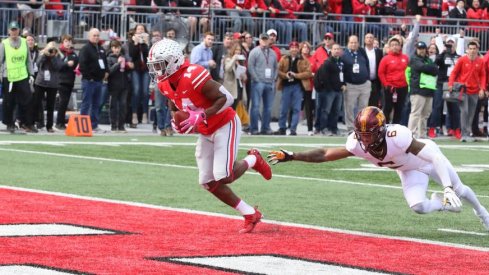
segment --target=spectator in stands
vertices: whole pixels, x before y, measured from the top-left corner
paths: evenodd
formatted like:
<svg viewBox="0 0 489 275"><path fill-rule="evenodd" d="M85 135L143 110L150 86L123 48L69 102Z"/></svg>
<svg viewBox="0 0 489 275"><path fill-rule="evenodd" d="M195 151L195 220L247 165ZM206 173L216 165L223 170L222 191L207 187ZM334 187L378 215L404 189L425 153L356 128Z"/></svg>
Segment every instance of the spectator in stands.
<svg viewBox="0 0 489 275"><path fill-rule="evenodd" d="M88 43L81 48L79 55L79 69L82 75L82 101L80 109L80 114L85 115L90 115L93 132L101 132L100 128L98 128L99 118L100 98L103 82L108 76L108 66L106 58L106 52L104 48L99 45L100 37L100 30L93 28L89 31L88 38Z"/></svg>
<svg viewBox="0 0 489 275"><path fill-rule="evenodd" d="M241 44L242 46L242 51L246 58L246 60L245 64L247 65L247 61L249 56L249 54L254 47L254 37L248 32L246 31L242 33L244 40ZM248 81L246 81L246 88L247 100L245 106L249 107L250 106L251 96L251 84L249 71L247 69L247 77Z"/></svg>
<svg viewBox="0 0 489 275"><path fill-rule="evenodd" d="M384 27L384 25L379 24L378 19L374 18L369 18L366 20L364 16L376 15L376 11L375 7L377 4L377 0L352 0L353 13L351 14L358 15L365 15L363 16L355 16L354 21L358 23L367 21L368 23L365 26L367 32L370 32L377 36L382 37L386 36L387 32ZM358 24L355 29L355 33L360 33L359 26Z"/></svg>
<svg viewBox="0 0 489 275"><path fill-rule="evenodd" d="M128 39L127 47L129 56L134 64L134 68L131 73L132 88L131 105L132 116L130 128L136 128L139 121L138 118L138 112L141 107L142 115L141 123L146 124L148 123L149 84L150 80L148 69L145 62L147 58L149 51L150 38L145 25L139 23L135 28L135 34Z"/></svg>
<svg viewBox="0 0 489 275"><path fill-rule="evenodd" d="M196 64L200 65L204 67L210 71L216 68L217 64L213 57L212 48L214 43L215 37L214 33L208 32L204 34L203 41L198 45L193 48L190 57L190 64Z"/></svg>
<svg viewBox="0 0 489 275"><path fill-rule="evenodd" d="M213 45L212 50L212 59L216 62L216 66L210 70L211 75L214 80L222 83L224 76L224 61L226 56L231 48L234 44L233 37L234 34L230 32L226 32L222 44L217 44Z"/></svg>
<svg viewBox="0 0 489 275"><path fill-rule="evenodd" d="M328 17L328 12L322 7L320 3L315 0L300 0L301 10L302 12L306 12L311 14L303 14L299 15L299 19L303 19L308 20L308 30L316 30L316 34L315 32L313 36L320 40L321 34L329 32L333 33L334 29L328 24L325 22L330 21ZM314 15L314 14L322 13L322 15ZM316 19L315 23L312 19ZM320 41L312 41L316 43Z"/></svg>
<svg viewBox="0 0 489 275"><path fill-rule="evenodd" d="M24 24L24 29L25 29L29 32L34 33L38 33L36 32L38 31L33 29L34 25L34 21L35 19L39 19L43 14L43 0L29 0L29 2L19 3L18 2L17 7L21 12Z"/></svg>
<svg viewBox="0 0 489 275"><path fill-rule="evenodd" d="M267 34L269 37L269 48L272 49L275 54L276 54L277 60L278 62L281 58L281 51L277 46L277 31L274 29L269 29L268 31L267 29Z"/></svg>
<svg viewBox="0 0 489 275"><path fill-rule="evenodd" d="M482 42L482 46L486 49L488 44L487 39L488 31L487 31L489 24L486 20L489 20L489 16L487 8L481 8L479 0L473 0L471 8L468 9L467 14L467 18L475 21L468 21L469 31L472 33L469 35L479 38L479 39L484 38Z"/></svg>
<svg viewBox="0 0 489 275"><path fill-rule="evenodd" d="M201 14L201 10L196 9L201 7L201 0L177 0L177 7L188 8L195 8L193 9L179 9L180 18L187 24L189 31L190 40L199 39L197 31L198 15Z"/></svg>
<svg viewBox="0 0 489 275"><path fill-rule="evenodd" d="M442 0L425 0L426 2L425 7L426 5L427 10L426 12L426 16L440 18L442 14Z"/></svg>
<svg viewBox="0 0 489 275"><path fill-rule="evenodd" d="M35 80L38 71L37 62L39 54L39 49L34 35L28 33L23 37L25 37L29 51L29 60L30 64L29 65L32 69L34 80ZM27 110L24 110L24 106L20 105L17 105L15 113L16 115L16 119L18 122L20 128L25 129L26 115ZM34 119L37 117L41 118L44 122L44 109L40 109L39 114L35 114L32 110L32 118ZM34 81L30 85L31 92L34 92ZM44 123L41 125L41 128L45 126ZM36 125L35 120L33 122L35 127Z"/></svg>
<svg viewBox="0 0 489 275"><path fill-rule="evenodd" d="M465 9L465 1L463 0L457 0L456 5L456 7L449 11L449 18L452 19L460 19L465 20L467 17L467 13ZM447 22L450 25L458 25L463 26L467 25L467 21L455 20L451 20Z"/></svg>
<svg viewBox="0 0 489 275"><path fill-rule="evenodd" d="M284 39L285 44L293 40L306 41L307 39L307 23L297 19L299 18L293 13L301 11L301 6L298 2L298 0L279 0L286 13L278 15L281 18L288 19L284 21L286 25L286 30Z"/></svg>
<svg viewBox="0 0 489 275"><path fill-rule="evenodd" d="M202 15L204 16L200 17L199 23L200 29L200 33L205 33L209 31L210 31L210 19L213 18L216 13L215 10L219 10L223 8L223 4L222 1L218 0L202 0L201 5L202 11L203 9Z"/></svg>
<svg viewBox="0 0 489 275"><path fill-rule="evenodd" d="M102 27L104 29L120 30L120 21L118 18L118 14L121 10L121 1L117 0L103 0L102 3L102 11L101 15Z"/></svg>
<svg viewBox="0 0 489 275"><path fill-rule="evenodd" d="M459 104L461 118L462 142L471 141L475 141L470 136L472 121L473 120L478 99L486 96L485 91L487 82L486 81L486 73L483 58L479 56L479 45L475 42L469 42L468 47L468 53L458 59L449 77L448 90L451 91L455 82L463 83L466 87L467 94L465 100Z"/></svg>
<svg viewBox="0 0 489 275"><path fill-rule="evenodd" d="M263 0L263 2L268 9L269 13L265 15L267 19L266 28L273 29L277 30L277 36L284 40L283 43L287 43L284 38L286 37L286 32L288 32L287 25L286 21L279 19L287 12L282 5L280 0ZM260 1L262 0L257 0Z"/></svg>
<svg viewBox="0 0 489 275"><path fill-rule="evenodd" d="M66 130L65 121L66 111L69 103L74 85L76 75L74 71L77 66L79 61L78 56L74 50L73 43L73 38L69 35L63 35L61 38L61 44L59 49L59 53L60 57L63 62L59 74L59 84L58 88L59 94L59 105L57 113L57 118L55 127L59 130Z"/></svg>
<svg viewBox="0 0 489 275"><path fill-rule="evenodd" d="M401 9L397 9L397 0L385 0L382 5L381 8L381 14L384 15L404 16L405 12L405 11Z"/></svg>
<svg viewBox="0 0 489 275"><path fill-rule="evenodd" d="M367 33L364 38L365 51L367 55L369 66L369 77L371 84L371 90L368 103L369 106L375 106L381 109L383 104L383 99L381 91L381 85L380 80L378 76L378 70L381 60L383 56L382 50L374 46L374 42L375 38L372 33Z"/></svg>
<svg viewBox="0 0 489 275"><path fill-rule="evenodd" d="M436 77L438 73L438 68L428 56L427 49L427 45L421 41L416 44L416 54L412 56L409 62L410 69L409 88L409 99L411 102L411 110L409 120L408 128L412 131L415 138L426 138L427 129L426 128L428 119L431 113L433 101L433 96L436 89Z"/></svg>
<svg viewBox="0 0 489 275"><path fill-rule="evenodd" d="M130 71L134 65L131 61L130 57L122 51L122 44L116 40L110 41L110 51L107 57L107 61L109 68L108 85L108 89L110 96L110 115L111 131L125 133L127 132L124 126L125 122L127 105L126 107L128 93L130 89Z"/></svg>
<svg viewBox="0 0 489 275"><path fill-rule="evenodd" d="M425 2L422 0L407 0L407 4L406 15L410 16L417 15L421 15L423 14L423 10L421 9L425 6Z"/></svg>
<svg viewBox="0 0 489 275"><path fill-rule="evenodd" d="M351 35L348 40L348 44L344 54L343 54L342 59L344 63L343 74L344 72L344 80L346 84L346 90L344 93L344 98L345 120L348 133L352 132L354 128L354 120L356 116L355 110L361 110L367 106L371 91L369 60L364 48L359 47L358 35Z"/></svg>
<svg viewBox="0 0 489 275"><path fill-rule="evenodd" d="M408 65L409 59L407 55L401 53L401 42L396 38L389 39L389 52L381 61L379 65L378 75L384 89L384 104L383 109L387 122L391 124L390 115L393 108L394 110L394 115L392 119L392 123L397 124L401 121L402 112L407 95L408 89L405 75L405 71Z"/></svg>
<svg viewBox="0 0 489 275"><path fill-rule="evenodd" d="M166 30L166 36L164 37L174 40L176 39L176 33L175 29L171 28L170 28Z"/></svg>
<svg viewBox="0 0 489 275"><path fill-rule="evenodd" d="M0 83L4 87L2 93L3 97L2 110L3 112L2 121L7 127L7 132L14 133L16 129L15 125L14 114L15 108L17 104L21 106L20 110L26 113L20 116L25 118L26 132L37 132L37 129L33 126L32 111L32 93L29 84L34 81L28 46L26 40L19 36L20 28L18 22L13 21L9 23L9 37L3 40L0 44L0 74L1 78Z"/></svg>
<svg viewBox="0 0 489 275"><path fill-rule="evenodd" d="M310 54L312 49L312 45L307 41L305 41L300 44L299 51L303 59L309 60L311 75L309 79L309 84L303 84L303 105L306 118L308 131L308 135L311 136L314 134L313 129L313 118L314 120L313 112L315 104L312 98L312 94L314 85L314 76L317 70L317 67L315 67L314 59L312 55Z"/></svg>
<svg viewBox="0 0 489 275"><path fill-rule="evenodd" d="M228 16L234 19L232 27L234 32L241 32L245 29L253 32L255 24L253 21L252 13L258 12L261 13L268 8L264 5L262 1L257 2L261 6L255 7L256 2L252 0L224 0L224 7L227 9L232 9L232 11L228 11Z"/></svg>
<svg viewBox="0 0 489 275"><path fill-rule="evenodd" d="M55 42L49 42L41 52L37 61L37 66L39 71L35 80L34 90L33 108L34 116L38 115L40 108L43 112L43 99L46 98L46 119L47 117L46 128L47 132L52 133L54 132L53 126L54 122L54 115L55 101L59 83L59 72L63 64L63 62L58 54L59 52ZM43 125L45 121L40 121L40 118L33 119Z"/></svg>
<svg viewBox="0 0 489 275"><path fill-rule="evenodd" d="M317 116L315 127L317 133L321 133L327 135L338 135L338 130L337 123L343 99L343 93L346 89L346 85L343 78L343 74L344 64L341 57L343 54L343 50L339 44L333 44L330 57L320 66L314 77L314 87L317 93L316 106L316 118Z"/></svg>
<svg viewBox="0 0 489 275"><path fill-rule="evenodd" d="M61 0L44 0L47 17L48 19L57 20L66 20L66 12L64 7L61 3L65 1Z"/></svg>
<svg viewBox="0 0 489 275"><path fill-rule="evenodd" d="M297 136L297 126L299 122L300 113L304 87L310 85L309 79L312 75L310 64L308 59L304 59L299 51L299 43L295 41L289 42L289 54L281 58L278 67L278 73L277 90L282 90L282 94L280 107L279 130L274 134L282 135L286 135L286 123L290 112L291 116L290 129L290 135Z"/></svg>
<svg viewBox="0 0 489 275"><path fill-rule="evenodd" d="M251 87L251 116L250 131L252 135L263 134L271 134L273 133L270 127L271 114L274 96L274 88L273 86L277 77L277 61L276 56L273 51L269 48L269 38L268 34L264 33L260 35L259 46L255 47L250 53L248 59L248 68L250 75ZM260 116L260 106L263 99L263 106L262 113ZM261 116L261 130L259 133L259 119Z"/></svg>

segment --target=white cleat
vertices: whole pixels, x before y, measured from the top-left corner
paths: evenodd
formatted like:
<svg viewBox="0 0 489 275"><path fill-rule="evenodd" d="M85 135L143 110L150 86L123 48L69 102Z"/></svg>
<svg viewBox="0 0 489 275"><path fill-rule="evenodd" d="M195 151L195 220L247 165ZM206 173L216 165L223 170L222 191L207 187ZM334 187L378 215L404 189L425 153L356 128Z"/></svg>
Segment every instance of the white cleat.
<svg viewBox="0 0 489 275"><path fill-rule="evenodd" d="M431 199L440 201L443 207L441 210L442 211L448 211L458 213L460 213L462 209L460 208L462 207L455 207L453 206L449 203L444 201L444 196L443 194L438 192L434 192L431 196Z"/></svg>
<svg viewBox="0 0 489 275"><path fill-rule="evenodd" d="M489 231L489 215L480 215L474 210L476 209L473 209L474 213L480 220L486 230Z"/></svg>

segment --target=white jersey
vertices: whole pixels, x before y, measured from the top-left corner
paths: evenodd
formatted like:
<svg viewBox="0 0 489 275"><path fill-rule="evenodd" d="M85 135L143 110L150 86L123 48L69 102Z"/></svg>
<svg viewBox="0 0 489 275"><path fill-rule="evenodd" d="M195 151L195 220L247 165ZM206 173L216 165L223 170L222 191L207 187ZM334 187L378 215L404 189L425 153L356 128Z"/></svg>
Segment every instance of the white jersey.
<svg viewBox="0 0 489 275"><path fill-rule="evenodd" d="M354 133L350 134L345 145L346 149L354 155L365 159L377 166L382 167L386 167L400 171L415 170L426 171L431 168L431 164L411 153L406 153L413 140L413 134L407 127L397 124L393 124L391 125L386 125L387 130L385 138L387 145L387 152L382 160L376 158L369 153L364 151L361 147ZM429 143L430 141L423 141L423 143Z"/></svg>

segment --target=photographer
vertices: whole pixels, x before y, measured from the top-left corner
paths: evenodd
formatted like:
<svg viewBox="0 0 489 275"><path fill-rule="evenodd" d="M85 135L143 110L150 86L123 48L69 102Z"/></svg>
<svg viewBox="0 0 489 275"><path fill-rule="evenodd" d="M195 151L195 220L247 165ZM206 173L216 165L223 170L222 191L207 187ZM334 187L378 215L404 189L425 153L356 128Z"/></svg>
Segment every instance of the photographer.
<svg viewBox="0 0 489 275"><path fill-rule="evenodd" d="M42 101L46 95L46 104L47 116L46 128L49 133L53 133L53 119L55 102L59 79L59 72L63 64L63 63L59 55L59 51L54 42L49 42L41 52L37 62L37 66L39 70L34 83L34 108L33 106L34 114L34 121L38 121L40 125L44 124L44 121L39 121L40 119L38 115L40 110L41 112L43 107Z"/></svg>
<svg viewBox="0 0 489 275"><path fill-rule="evenodd" d="M226 57L224 61L224 77L223 86L230 92L234 99L233 109L236 109L238 103L243 100L243 94L246 98L245 89L245 83L247 79L246 72L245 62L246 58L243 54L242 47L239 43L235 43L228 52Z"/></svg>
<svg viewBox="0 0 489 275"><path fill-rule="evenodd" d="M148 112L149 90L149 83L150 81L148 69L145 62L147 59L149 51L149 46L150 42L149 35L144 25L138 24L134 31L134 35L129 39L128 48L128 53L134 64L134 69L131 73L132 86L131 107L132 113L131 128L136 128L138 123L138 109L141 107L143 115L142 116L142 123L144 124L148 123Z"/></svg>

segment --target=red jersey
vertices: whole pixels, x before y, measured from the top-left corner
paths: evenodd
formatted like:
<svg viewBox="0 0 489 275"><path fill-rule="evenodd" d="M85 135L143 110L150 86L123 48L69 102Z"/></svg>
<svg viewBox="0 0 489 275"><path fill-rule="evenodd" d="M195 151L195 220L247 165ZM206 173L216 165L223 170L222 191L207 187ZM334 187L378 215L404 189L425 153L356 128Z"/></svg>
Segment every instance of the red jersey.
<svg viewBox="0 0 489 275"><path fill-rule="evenodd" d="M476 57L476 59L472 61L466 54L458 59L450 75L449 80L448 86L453 86L453 82L458 82L465 83L467 90L467 94L478 94L480 89L485 90L486 80L486 76L485 67L484 61L482 57Z"/></svg>
<svg viewBox="0 0 489 275"><path fill-rule="evenodd" d="M396 88L400 88L408 86L406 80L405 71L408 65L409 59L407 55L400 53L398 54L390 53L383 57L379 65L378 74L380 80L383 86L391 86Z"/></svg>
<svg viewBox="0 0 489 275"><path fill-rule="evenodd" d="M180 68L180 69L166 80L158 83L158 87L161 93L172 101L178 109L184 111L188 108L192 110L196 110L200 108L206 109L213 105L214 102L205 97L202 93L202 88L206 82L212 79L208 71L202 66L195 64L190 64L187 60ZM235 117L235 112L230 106L220 113L207 117L207 123L201 122L196 128L198 133L205 135L210 135L227 123ZM177 88L173 90L172 86Z"/></svg>

